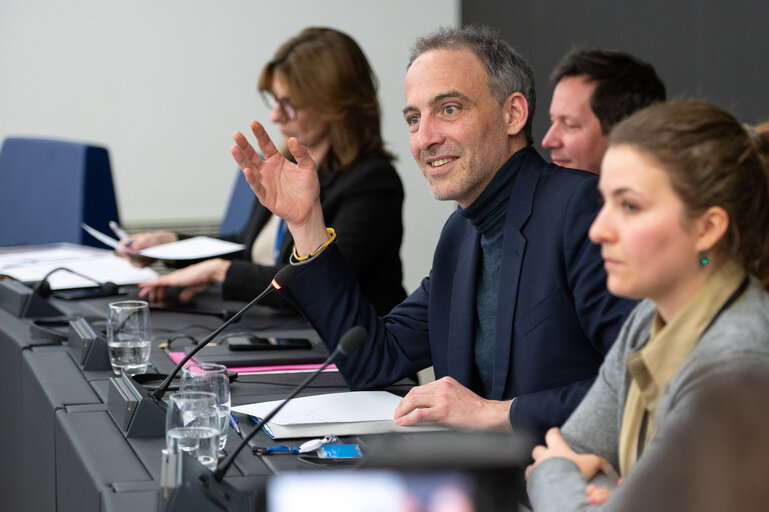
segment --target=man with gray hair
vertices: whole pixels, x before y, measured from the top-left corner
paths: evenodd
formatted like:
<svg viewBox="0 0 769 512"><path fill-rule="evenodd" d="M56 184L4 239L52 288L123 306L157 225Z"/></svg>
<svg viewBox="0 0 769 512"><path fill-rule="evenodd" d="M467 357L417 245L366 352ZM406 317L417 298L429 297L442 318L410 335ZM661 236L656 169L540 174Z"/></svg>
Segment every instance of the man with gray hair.
<svg viewBox="0 0 769 512"><path fill-rule="evenodd" d="M240 133L236 133L232 153L261 202L286 221L294 237L297 277L278 292L305 314L331 351L342 333L358 324L368 329L368 340L359 351L340 360L338 367L351 389L381 388L432 365L438 380L412 389L394 412L397 425L434 421L458 428L483 429L526 428L542 436L548 427L561 424L583 397L633 303L610 296L598 247L589 241L586 233L599 208L596 175L545 163L531 146L531 117L534 107L534 81L530 67L508 44L483 27L444 29L417 41L406 73L403 116L410 132L410 148L436 199L457 201L459 208L447 220L436 248L431 273L409 297L384 317L378 317L359 289L354 276L335 247L333 230L325 226L320 206L315 165L295 138L288 143L297 164L284 160L258 122L251 125L265 161Z"/></svg>

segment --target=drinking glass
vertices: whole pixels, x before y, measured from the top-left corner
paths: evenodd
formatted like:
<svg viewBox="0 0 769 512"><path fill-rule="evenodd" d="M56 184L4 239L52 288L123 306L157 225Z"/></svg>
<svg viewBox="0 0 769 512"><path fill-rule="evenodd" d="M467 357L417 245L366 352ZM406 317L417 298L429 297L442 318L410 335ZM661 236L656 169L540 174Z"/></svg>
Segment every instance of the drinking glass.
<svg viewBox="0 0 769 512"><path fill-rule="evenodd" d="M181 391L200 391L211 392L216 395L219 418L219 451L223 450L227 440L231 400L229 381L226 367L220 364L208 363L202 363L186 366L182 369Z"/></svg>
<svg viewBox="0 0 769 512"><path fill-rule="evenodd" d="M216 469L218 458L219 417L215 394L208 392L178 392L170 395L166 413L166 441L169 455L185 452L194 457L203 465L212 470Z"/></svg>
<svg viewBox="0 0 769 512"><path fill-rule="evenodd" d="M117 374L123 372L129 375L146 372L149 361L151 342L149 307L147 301L128 300L110 303L107 327L107 341L110 360L113 370Z"/></svg>

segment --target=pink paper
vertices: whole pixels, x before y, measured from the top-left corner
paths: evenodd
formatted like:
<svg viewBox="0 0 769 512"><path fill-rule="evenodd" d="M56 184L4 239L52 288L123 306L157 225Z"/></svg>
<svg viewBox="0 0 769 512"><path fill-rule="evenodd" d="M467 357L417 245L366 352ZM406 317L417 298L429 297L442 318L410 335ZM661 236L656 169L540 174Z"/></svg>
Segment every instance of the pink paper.
<svg viewBox="0 0 769 512"><path fill-rule="evenodd" d="M273 372L278 371L282 372L297 371L303 371L316 370L323 365L319 363L313 364L304 364L282 365L259 366L239 367L230 367L227 369L241 373ZM183 352L169 352L168 354L171 360L176 364L177 364L187 355ZM336 365L332 364L327 367L327 370L337 370ZM195 364L194 358L186 363L185 366Z"/></svg>

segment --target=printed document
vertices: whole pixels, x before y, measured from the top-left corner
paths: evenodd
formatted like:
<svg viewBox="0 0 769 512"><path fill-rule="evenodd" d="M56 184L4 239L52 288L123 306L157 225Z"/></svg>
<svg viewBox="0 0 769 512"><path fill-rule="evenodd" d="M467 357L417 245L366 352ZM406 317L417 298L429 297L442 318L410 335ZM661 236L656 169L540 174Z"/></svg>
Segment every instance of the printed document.
<svg viewBox="0 0 769 512"><path fill-rule="evenodd" d="M387 391L352 391L294 398L264 427L265 432L274 439L324 436L332 434L339 435L355 435L394 432L410 432L424 430L441 430L446 428L436 424L424 424L408 427L397 426L393 418L395 409L402 398ZM263 418L283 401L282 400L232 407L233 411L249 415L255 418Z"/></svg>
<svg viewBox="0 0 769 512"><path fill-rule="evenodd" d="M129 285L158 278L158 273L149 268L135 268L126 259L116 256L113 251L64 243L56 244L10 248L0 251L0 274L8 275L20 281L29 283L39 281L54 269L60 268L73 271L60 270L50 275L48 282L53 290L57 290L92 287L99 283L110 281L118 285ZM86 276L90 279L78 275L73 272Z"/></svg>

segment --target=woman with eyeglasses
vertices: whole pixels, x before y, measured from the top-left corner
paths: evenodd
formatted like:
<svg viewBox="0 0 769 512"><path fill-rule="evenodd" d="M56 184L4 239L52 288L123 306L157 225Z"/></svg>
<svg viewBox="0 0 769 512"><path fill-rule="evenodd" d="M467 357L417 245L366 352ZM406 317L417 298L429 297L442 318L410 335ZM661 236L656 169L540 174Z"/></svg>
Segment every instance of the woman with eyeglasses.
<svg viewBox="0 0 769 512"><path fill-rule="evenodd" d="M323 214L335 227L339 240L339 249L356 272L364 292L380 313L384 314L405 297L399 253L402 239L402 205L404 194L400 179L391 163L394 157L385 150L380 131L380 110L377 98L376 78L363 52L354 40L344 33L328 28L307 28L283 44L263 69L257 86L269 108L271 121L277 125L283 138L296 137L318 165ZM250 300L267 286L279 268L288 263L294 243L283 222L256 201L243 231L227 239L244 244L248 249L231 260L216 258L192 265L141 285L140 295L154 301L163 300L167 286L184 287L179 297L183 302L216 283L222 283L224 299ZM136 250L177 240L180 236L165 230L132 236L132 248ZM266 303L276 306L283 305L274 294Z"/></svg>
<svg viewBox="0 0 769 512"><path fill-rule="evenodd" d="M548 431L545 445L533 449L534 464L527 469L530 500L535 512L581 510L754 510L757 496L767 497L767 472L755 476L747 468L757 461L766 471L769 454L740 449L741 439L721 437L703 440L700 432L727 432L715 425L718 414L709 387L729 384L739 377L769 375L769 172L769 126L742 126L732 115L707 103L682 101L653 105L631 116L613 129L598 186L605 202L589 231L590 239L601 245L609 290L616 295L643 300L629 316L587 395L562 428ZM739 422L742 430L756 439L765 437L766 425L753 425L743 417L735 416L724 419ZM736 402L752 391L749 383L731 395ZM618 476L625 480L612 491ZM766 417L765 407L755 417ZM703 475L721 475L715 481Z"/></svg>

